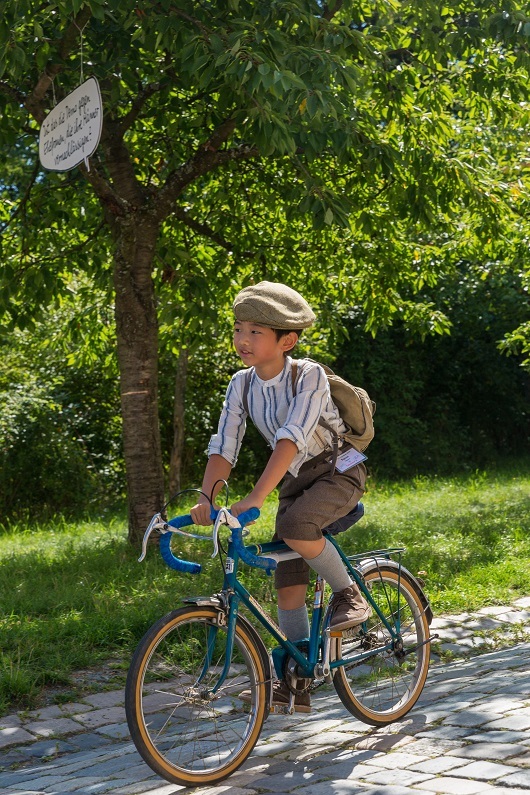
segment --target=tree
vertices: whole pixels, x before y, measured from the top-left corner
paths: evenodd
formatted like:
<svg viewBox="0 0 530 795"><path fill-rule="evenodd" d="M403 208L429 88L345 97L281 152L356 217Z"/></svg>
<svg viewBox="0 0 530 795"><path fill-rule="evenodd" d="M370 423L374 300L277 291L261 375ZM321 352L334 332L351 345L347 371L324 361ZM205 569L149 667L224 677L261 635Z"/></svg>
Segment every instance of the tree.
<svg viewBox="0 0 530 795"><path fill-rule="evenodd" d="M420 329L448 330L445 317L431 304L415 303L414 295L423 283L434 284L448 257L431 243L433 229L451 240L470 233L479 239L489 234L509 208L500 185L488 175L488 154L463 150L459 142L472 125L503 115L513 119L527 95L529 18L510 0L476 2L472 10L460 0L440 4L418 0L367 2L283 0L269 3L166 0L138 5L130 0L49 0L6 0L0 25L0 131L5 159L16 156L22 167L14 183L4 186L3 233L3 306L13 326L27 326L37 310L70 289L81 269L114 296L131 540L138 539L154 511L163 504L163 472L158 415L158 315L178 317L177 349L207 323L216 328L220 308L236 285L254 277L284 278L319 302L324 323L336 327L337 308L359 302L367 314L367 329L390 323L397 313ZM78 85L83 67L99 79L105 116L100 146L89 165L64 175L40 171L35 151L37 131L53 103ZM463 210L481 220L471 231L458 227Z"/></svg>

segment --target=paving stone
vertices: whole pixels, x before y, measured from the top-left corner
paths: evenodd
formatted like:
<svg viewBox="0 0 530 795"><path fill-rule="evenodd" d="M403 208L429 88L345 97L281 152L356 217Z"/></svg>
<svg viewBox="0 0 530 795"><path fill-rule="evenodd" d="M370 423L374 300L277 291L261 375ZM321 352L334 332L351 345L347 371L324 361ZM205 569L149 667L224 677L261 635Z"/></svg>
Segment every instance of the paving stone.
<svg viewBox="0 0 530 795"><path fill-rule="evenodd" d="M422 755L428 757L439 756L446 753L447 751L457 749L462 747L462 742L457 740L451 740L437 739L433 742L427 737L417 739L412 737L412 742L406 746L406 752L415 755Z"/></svg>
<svg viewBox="0 0 530 795"><path fill-rule="evenodd" d="M506 786L530 788L530 770L519 770L519 771L508 773L498 779L498 782Z"/></svg>
<svg viewBox="0 0 530 795"><path fill-rule="evenodd" d="M419 763L408 766L410 770L437 775L441 773L445 773L453 770L459 766L467 765L469 760L465 758L455 757L450 757L445 755L429 759Z"/></svg>
<svg viewBox="0 0 530 795"><path fill-rule="evenodd" d="M506 606L486 606L475 612L485 615L498 615L502 613L506 612Z"/></svg>
<svg viewBox="0 0 530 795"><path fill-rule="evenodd" d="M39 709L32 710L27 713L23 723L26 723L28 718L33 721L38 720L42 721L43 720L60 717L65 717L58 705L53 705Z"/></svg>
<svg viewBox="0 0 530 795"><path fill-rule="evenodd" d="M514 601L513 605L521 609L530 608L530 597L521 597Z"/></svg>
<svg viewBox="0 0 530 795"><path fill-rule="evenodd" d="M530 717L521 715L512 715L510 716L505 716L501 718L482 725L482 728L486 731L500 729L515 730L513 731L524 730L530 728Z"/></svg>
<svg viewBox="0 0 530 795"><path fill-rule="evenodd" d="M461 748L457 751L448 751L447 753L450 757L453 753L459 757L466 758L483 759L493 761L507 759L529 751L525 746L508 743L497 743L479 742L481 743L471 744Z"/></svg>
<svg viewBox="0 0 530 795"><path fill-rule="evenodd" d="M510 764L517 767L526 768L530 768L530 752L528 752L522 756L510 757Z"/></svg>
<svg viewBox="0 0 530 795"><path fill-rule="evenodd" d="M32 757L37 758L53 758L60 754L64 754L76 750L74 744L56 739L42 740L20 748L19 754L27 759Z"/></svg>
<svg viewBox="0 0 530 795"><path fill-rule="evenodd" d="M146 795L173 795L178 792L184 791L186 789L182 786L174 784L166 784L166 785L151 787L140 791L146 793ZM119 789L120 795L129 795L127 786L124 793L123 787ZM193 789L193 795L201 795L201 789ZM112 793L111 789L110 793ZM203 794L204 790L202 790Z"/></svg>
<svg viewBox="0 0 530 795"><path fill-rule="evenodd" d="M410 743L413 738L399 734L393 735L376 735L364 738L354 743L355 748L359 750L372 750L380 752L397 748Z"/></svg>
<svg viewBox="0 0 530 795"><path fill-rule="evenodd" d="M69 741L77 748L83 750L87 750L100 749L109 745L110 741L109 738L95 732L85 732L74 737Z"/></svg>
<svg viewBox="0 0 530 795"><path fill-rule="evenodd" d="M496 629L502 626L502 622L493 618L484 615L482 616L473 613L464 623L463 626L467 629L473 631L483 631L492 629Z"/></svg>
<svg viewBox="0 0 530 795"><path fill-rule="evenodd" d="M460 644L452 642L441 642L440 647L442 653L449 653L456 655L461 654L462 650L462 646Z"/></svg>
<svg viewBox="0 0 530 795"><path fill-rule="evenodd" d="M92 694L84 698L83 697L83 702L94 707L105 708L124 704L124 692L122 688L121 690L108 691Z"/></svg>
<svg viewBox="0 0 530 795"><path fill-rule="evenodd" d="M472 733L472 729L466 728L459 726L442 726L436 728L420 732L418 732L416 736L420 738L426 737L433 741L437 738L442 739L449 739L454 740L462 738L465 738Z"/></svg>
<svg viewBox="0 0 530 795"><path fill-rule="evenodd" d="M7 751L3 751L0 757L0 776L4 771L8 772L18 767L22 764L27 762L28 757L22 752L27 746L23 746L20 750L15 748Z"/></svg>
<svg viewBox="0 0 530 795"><path fill-rule="evenodd" d="M293 789L303 787L305 792L306 786L330 778L326 769L311 771L296 771L291 764L291 769L281 773L267 773L264 777L258 776L253 779L251 783L253 788L258 791L281 793L288 792ZM338 769L336 776L346 778Z"/></svg>
<svg viewBox="0 0 530 795"><path fill-rule="evenodd" d="M69 718L62 717L60 718L54 718L46 720L36 720L25 724L25 729L31 733L41 737L49 737L57 735L71 734L83 731L83 727L75 721Z"/></svg>
<svg viewBox="0 0 530 795"><path fill-rule="evenodd" d="M477 795L491 791L491 795L496 795L496 791L494 788L477 781L462 780L450 777L440 777L415 785L415 790L427 790L428 792L441 793L448 795Z"/></svg>
<svg viewBox="0 0 530 795"><path fill-rule="evenodd" d="M491 714L484 709L484 711L472 710L463 710L447 716L442 723L445 725L454 725L462 727L469 727L473 728L485 725L486 724L491 721ZM484 707L488 705L483 705Z"/></svg>
<svg viewBox="0 0 530 795"><path fill-rule="evenodd" d="M522 700L518 700L507 698L503 696L488 698L487 706L488 712L495 713L504 714L512 711L521 709L525 707L526 702Z"/></svg>
<svg viewBox="0 0 530 795"><path fill-rule="evenodd" d="M9 746L18 745L29 742L34 742L37 738L24 729L19 726L13 726L0 729L0 748L4 748Z"/></svg>
<svg viewBox="0 0 530 795"><path fill-rule="evenodd" d="M125 722L125 711L123 707L115 707L93 710L89 712L76 714L74 717L79 723L88 728L94 728L112 723L121 723Z"/></svg>
<svg viewBox="0 0 530 795"><path fill-rule="evenodd" d="M506 612L499 614L498 618L502 621L507 621L511 623L528 623L530 620L530 611L526 610L510 610Z"/></svg>
<svg viewBox="0 0 530 795"><path fill-rule="evenodd" d="M364 777L363 781L374 784L389 784L407 787L434 779L433 775L410 770L402 770L398 768L393 770L390 776L388 770L380 771L375 772Z"/></svg>
<svg viewBox="0 0 530 795"><path fill-rule="evenodd" d="M324 782L312 784L304 787L303 791L304 795L332 795L355 795L359 794L366 795L370 791L359 782L347 780L334 780L332 790L329 782ZM381 788L381 795L401 795L401 793L384 793ZM410 795L410 790L407 790L403 795ZM231 795L231 793L226 794Z"/></svg>
<svg viewBox="0 0 530 795"><path fill-rule="evenodd" d="M517 743L524 744L525 739L530 742L527 732L513 731L508 730L504 731L499 731L487 730L476 734L470 733L466 738L467 741L475 743L482 742L489 742L494 743L498 742L503 743Z"/></svg>
<svg viewBox="0 0 530 795"><path fill-rule="evenodd" d="M119 739L124 739L130 737L130 731L127 723L115 723L117 724L104 725L99 727L95 729L96 732L112 738Z"/></svg>
<svg viewBox="0 0 530 795"><path fill-rule="evenodd" d="M72 791L76 795L98 795L101 793L107 793L116 787L127 786L131 783L129 779L110 779L106 781L101 781L101 780L74 790Z"/></svg>
<svg viewBox="0 0 530 795"><path fill-rule="evenodd" d="M510 787L500 787L496 785L493 790L489 790L490 795L530 795L530 789L522 789L518 788L515 790Z"/></svg>
<svg viewBox="0 0 530 795"><path fill-rule="evenodd" d="M451 626L454 626L454 624L449 618L445 617L438 617L434 616L431 623L430 628L432 632L439 629Z"/></svg>
<svg viewBox="0 0 530 795"><path fill-rule="evenodd" d="M60 709L63 715L69 716L92 710L94 707L88 704L83 703L79 702L68 702L68 703L60 705Z"/></svg>
<svg viewBox="0 0 530 795"><path fill-rule="evenodd" d="M492 781L502 776L506 776L511 773L516 772L516 768L509 766L487 761L477 761L453 771L454 777L462 777L472 779L476 779L480 781Z"/></svg>

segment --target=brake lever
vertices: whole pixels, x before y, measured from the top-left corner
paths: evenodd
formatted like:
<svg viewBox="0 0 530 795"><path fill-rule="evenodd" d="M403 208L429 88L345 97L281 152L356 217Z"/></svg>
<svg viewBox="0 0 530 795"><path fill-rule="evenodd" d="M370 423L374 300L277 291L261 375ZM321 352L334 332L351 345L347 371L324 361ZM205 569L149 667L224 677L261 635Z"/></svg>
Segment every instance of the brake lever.
<svg viewBox="0 0 530 795"><path fill-rule="evenodd" d="M137 562L143 562L147 553L147 545L150 535L154 530L158 530L162 533L168 532L168 525L162 518L161 513L156 513L152 518L144 534L142 542L142 553Z"/></svg>
<svg viewBox="0 0 530 795"><path fill-rule="evenodd" d="M226 525L231 528L237 529L241 528L241 525L237 518L230 513L229 509L225 507L221 507L218 511L217 515L215 519L212 537L213 538L214 550L211 557L214 558L217 556L219 549L218 535L220 525Z"/></svg>

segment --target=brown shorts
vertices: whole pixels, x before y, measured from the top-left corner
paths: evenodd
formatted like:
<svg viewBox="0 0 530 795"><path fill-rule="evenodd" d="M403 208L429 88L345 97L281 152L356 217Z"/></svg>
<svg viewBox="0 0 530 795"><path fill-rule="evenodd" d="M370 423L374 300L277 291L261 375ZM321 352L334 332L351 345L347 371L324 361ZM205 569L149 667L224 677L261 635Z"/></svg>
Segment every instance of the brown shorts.
<svg viewBox="0 0 530 795"><path fill-rule="evenodd" d="M273 540L284 539L317 540L322 537L322 529L351 511L359 501L364 491L366 472L365 464L360 464L343 473L336 472L331 476L330 463L319 456L312 461L306 462L301 469L297 477L287 474L283 481L279 495L279 503ZM310 568L303 558L280 562L275 571L275 584L277 589L292 585L308 584Z"/></svg>

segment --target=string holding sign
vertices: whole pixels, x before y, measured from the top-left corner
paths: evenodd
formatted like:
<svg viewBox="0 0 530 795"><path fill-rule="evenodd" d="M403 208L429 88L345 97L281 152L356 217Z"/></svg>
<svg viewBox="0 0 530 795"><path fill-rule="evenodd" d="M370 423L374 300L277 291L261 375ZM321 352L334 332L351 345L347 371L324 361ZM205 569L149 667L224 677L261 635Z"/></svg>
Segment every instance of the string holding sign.
<svg viewBox="0 0 530 795"><path fill-rule="evenodd" d="M92 76L67 96L49 112L41 126L39 138L39 156L41 164L45 169L55 171L68 171L84 161L89 170L88 159L97 148L101 136L102 124L102 104L100 88L97 79Z"/></svg>

